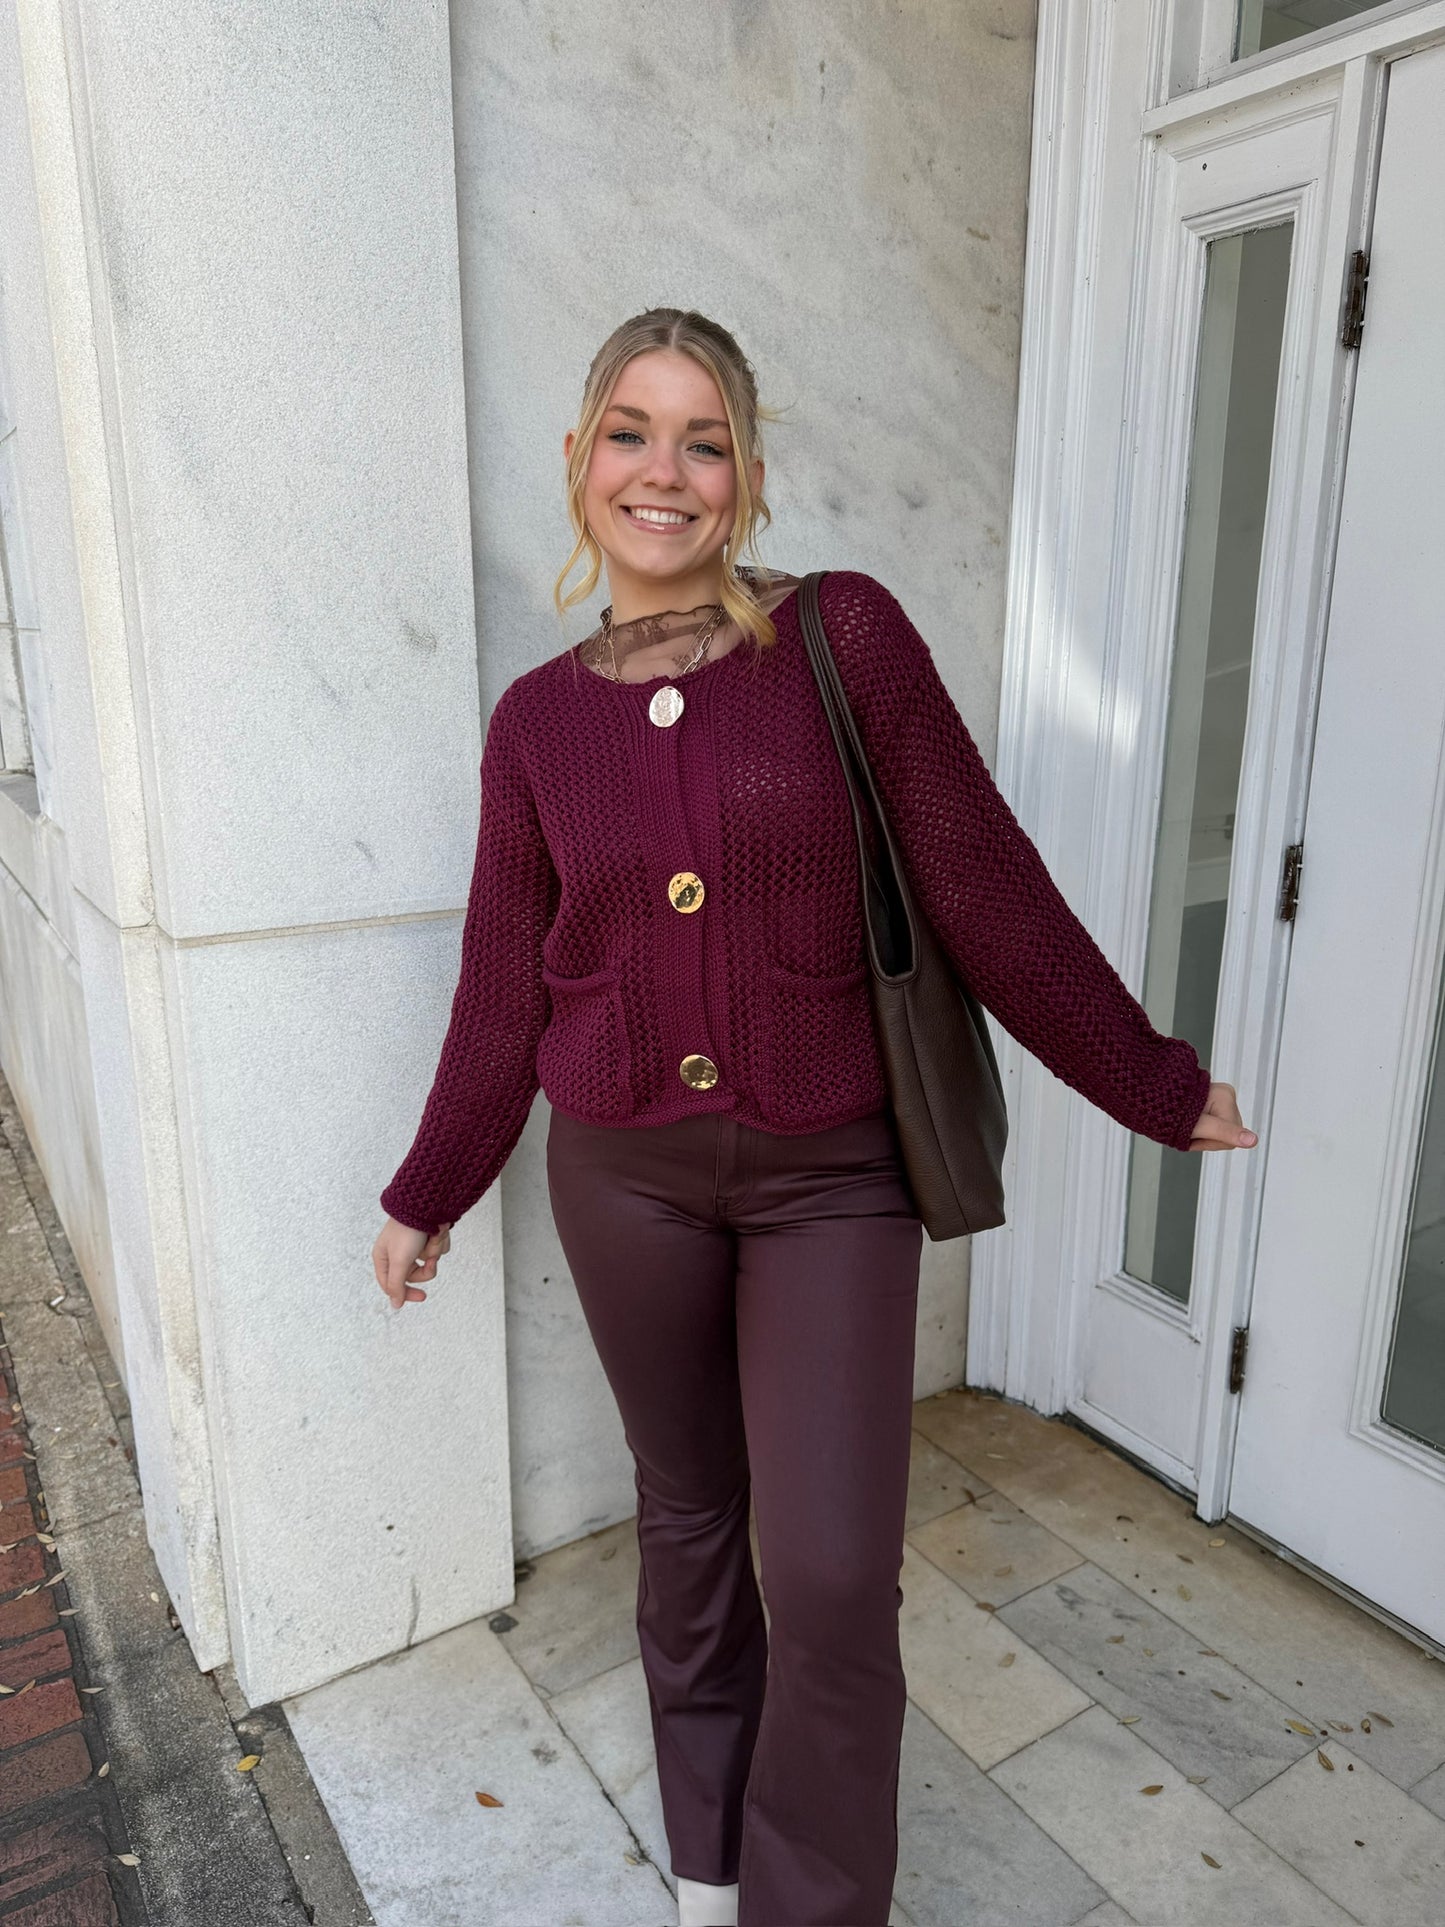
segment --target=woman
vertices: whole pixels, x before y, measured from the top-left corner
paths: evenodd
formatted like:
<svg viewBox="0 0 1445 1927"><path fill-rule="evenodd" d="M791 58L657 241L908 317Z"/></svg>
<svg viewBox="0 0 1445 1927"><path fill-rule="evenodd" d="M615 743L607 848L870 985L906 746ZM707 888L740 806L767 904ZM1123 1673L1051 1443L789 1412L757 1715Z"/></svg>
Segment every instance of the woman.
<svg viewBox="0 0 1445 1927"><path fill-rule="evenodd" d="M754 373L730 333L697 313L662 307L626 320L597 353L564 451L575 546L553 592L559 611L593 592L605 558L610 603L594 633L514 680L491 714L481 766L481 823L450 1023L415 1142L380 1199L389 1216L373 1250L377 1279L394 1306L423 1300L453 1225L499 1175L540 1087L549 1098L548 1179L556 1226L635 1461L640 1557L637 1617L681 1927L885 1927L895 1873L898 1762L905 1701L898 1632L921 1224L905 1184L872 1028L852 818L795 616L797 578L739 564L767 511ZM889 590L865 573L836 569L821 582L822 615L919 903L984 1005L1054 1072L1128 1128L1182 1150L1249 1146L1231 1085L1211 1080L1188 1042L1159 1034L1067 905L994 784L919 635ZM765 1629L748 1540L752 1498L768 1609ZM564 599L561 585L583 555L587 575Z"/></svg>

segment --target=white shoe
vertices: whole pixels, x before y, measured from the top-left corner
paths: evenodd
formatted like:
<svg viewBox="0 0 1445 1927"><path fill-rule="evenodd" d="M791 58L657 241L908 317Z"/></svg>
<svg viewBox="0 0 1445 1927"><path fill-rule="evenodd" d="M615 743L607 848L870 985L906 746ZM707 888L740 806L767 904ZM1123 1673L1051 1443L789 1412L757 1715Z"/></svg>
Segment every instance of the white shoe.
<svg viewBox="0 0 1445 1927"><path fill-rule="evenodd" d="M678 1877L679 1927L737 1927L739 1902L739 1884L716 1885Z"/></svg>

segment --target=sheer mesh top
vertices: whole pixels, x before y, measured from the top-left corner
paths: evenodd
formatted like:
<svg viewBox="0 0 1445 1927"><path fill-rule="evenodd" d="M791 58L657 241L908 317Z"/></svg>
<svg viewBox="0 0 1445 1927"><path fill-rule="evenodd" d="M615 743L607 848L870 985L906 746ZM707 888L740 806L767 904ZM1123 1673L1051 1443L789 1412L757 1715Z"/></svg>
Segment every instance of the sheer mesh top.
<svg viewBox="0 0 1445 1927"><path fill-rule="evenodd" d="M656 676L682 677L697 648L701 632L718 605L706 602L688 610L667 610L612 625L611 649L600 625L577 645L578 660L611 680L615 653L616 671L624 681L646 680ZM740 564L734 572L746 583L764 610L769 613L792 592L802 578L779 570L761 570ZM719 658L746 641L733 618L724 617L709 638L707 648L697 667ZM646 658L628 667L630 661L646 650Z"/></svg>

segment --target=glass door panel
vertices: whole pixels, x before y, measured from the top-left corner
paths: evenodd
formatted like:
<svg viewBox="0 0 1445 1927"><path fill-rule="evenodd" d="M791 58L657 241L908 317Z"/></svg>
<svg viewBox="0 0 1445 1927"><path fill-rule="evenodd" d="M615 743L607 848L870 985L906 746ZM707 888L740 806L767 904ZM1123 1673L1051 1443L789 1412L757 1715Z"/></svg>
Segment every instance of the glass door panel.
<svg viewBox="0 0 1445 1927"><path fill-rule="evenodd" d="M1442 1028L1445 1024L1445 1001L1441 1000L1434 1029L1430 1091L1418 1152L1409 1223L1389 1351L1381 1416L1384 1423L1445 1454L1445 1081L1442 1077Z"/></svg>
<svg viewBox="0 0 1445 1927"><path fill-rule="evenodd" d="M1205 1065L1211 1062L1230 873L1230 856L1248 701L1257 592L1293 225L1282 223L1214 239L1208 247L1182 567L1167 723L1162 802L1153 873L1143 1003L1157 1030L1190 1039ZM1201 1158L1133 1136L1130 1140L1124 1270L1181 1303L1189 1299Z"/></svg>
<svg viewBox="0 0 1445 1927"><path fill-rule="evenodd" d="M1346 22L1374 10L1381 0L1239 0L1234 58L1241 59L1283 44L1320 29Z"/></svg>

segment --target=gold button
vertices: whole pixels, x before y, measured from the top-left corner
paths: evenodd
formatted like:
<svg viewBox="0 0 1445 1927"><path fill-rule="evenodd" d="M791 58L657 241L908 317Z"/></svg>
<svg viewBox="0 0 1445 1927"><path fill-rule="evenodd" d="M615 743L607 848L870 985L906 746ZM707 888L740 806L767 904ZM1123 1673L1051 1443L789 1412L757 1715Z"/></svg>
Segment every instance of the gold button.
<svg viewBox="0 0 1445 1927"><path fill-rule="evenodd" d="M676 874L670 879L667 887L670 900L674 908L683 913L690 913L702 905L705 892L703 883L695 873L684 871Z"/></svg>
<svg viewBox="0 0 1445 1927"><path fill-rule="evenodd" d="M703 1090L711 1088L718 1080L718 1069L711 1059L701 1054L690 1054L683 1059L679 1068L679 1073L683 1081L694 1089Z"/></svg>

